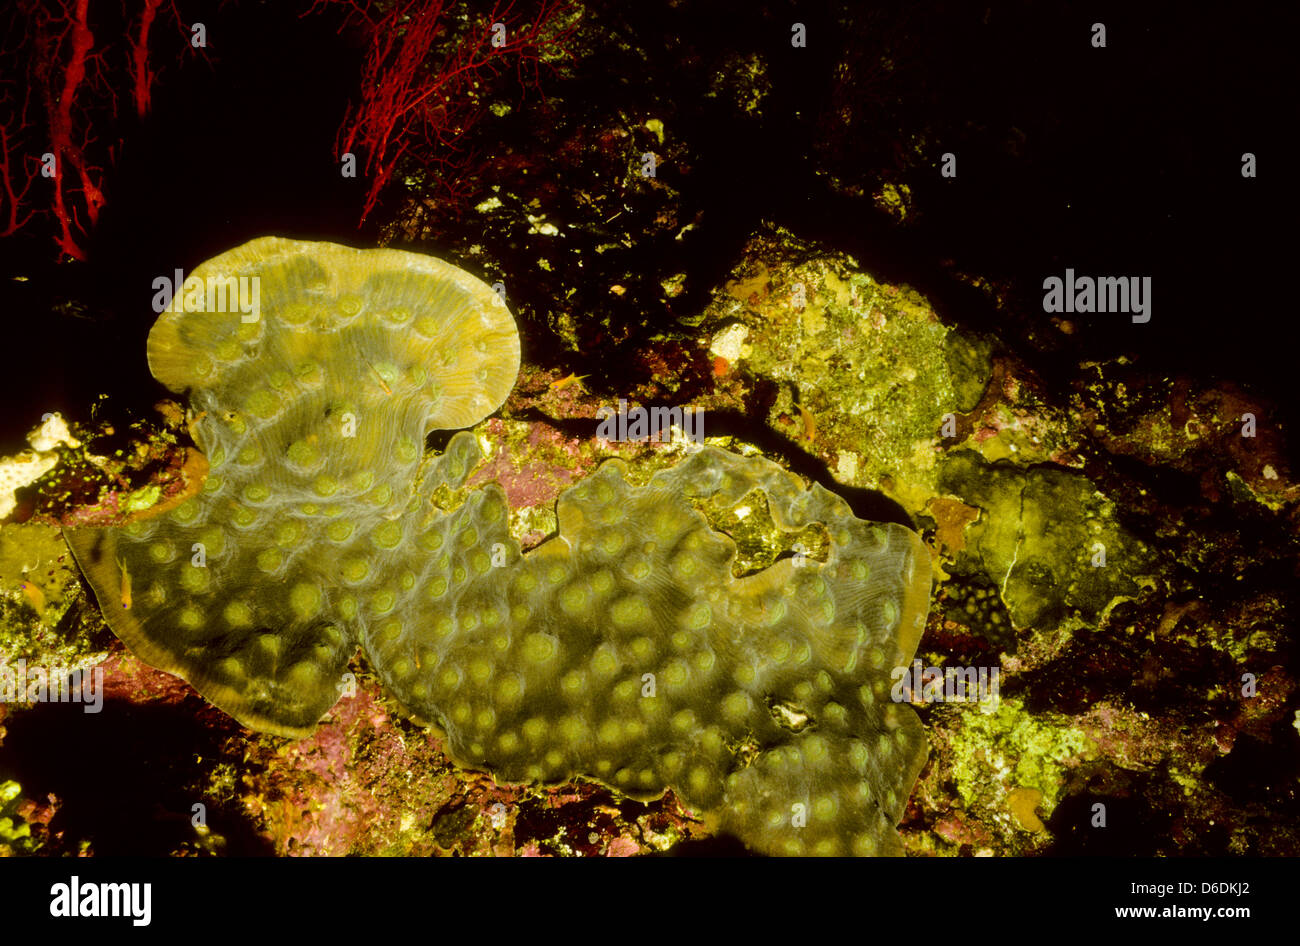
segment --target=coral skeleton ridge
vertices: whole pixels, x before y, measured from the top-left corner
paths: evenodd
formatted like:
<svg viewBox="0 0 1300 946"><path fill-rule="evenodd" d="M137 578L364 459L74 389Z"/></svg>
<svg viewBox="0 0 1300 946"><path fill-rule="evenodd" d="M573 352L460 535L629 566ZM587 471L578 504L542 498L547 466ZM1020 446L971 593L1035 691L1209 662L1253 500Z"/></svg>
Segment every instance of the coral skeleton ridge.
<svg viewBox="0 0 1300 946"><path fill-rule="evenodd" d="M411 714L442 729L452 759L510 782L559 783L582 774L638 798L655 797L667 788L758 852L782 854L900 853L896 827L928 748L916 713L890 700L890 670L911 660L929 607L929 557L918 536L902 526L859 521L841 498L764 460L705 447L636 488L627 481L622 461L612 460L558 498L558 535L524 556L510 532L506 497L495 483L469 492L457 507L442 508L484 456L472 433L456 433L441 456L425 452L426 433L475 425L504 402L519 367L519 337L507 308L487 286L445 262L414 253L262 238L206 262L192 274L202 280L258 277L258 317L204 310L204 297L179 298L149 333L149 364L158 380L190 397L194 439L210 465L201 489L118 528L69 529L66 537L114 632L144 660L188 680L207 698L251 728L289 736L306 734L339 697L348 662L359 646L389 691ZM776 526L792 532L819 523L828 536L826 560L782 559L757 574L735 577L733 540L710 527L699 506L735 506L756 490L763 493Z"/></svg>

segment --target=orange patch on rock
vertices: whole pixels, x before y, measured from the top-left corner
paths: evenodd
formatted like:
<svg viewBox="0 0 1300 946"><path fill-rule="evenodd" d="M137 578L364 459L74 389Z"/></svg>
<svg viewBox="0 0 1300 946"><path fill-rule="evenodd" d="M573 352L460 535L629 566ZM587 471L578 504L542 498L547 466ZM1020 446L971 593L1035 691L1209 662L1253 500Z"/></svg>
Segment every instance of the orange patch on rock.
<svg viewBox="0 0 1300 946"><path fill-rule="evenodd" d="M977 507L970 506L957 500L944 498L935 498L930 501L927 507L936 520L936 536L946 552L953 556L965 548L965 528L978 519L980 511Z"/></svg>
<svg viewBox="0 0 1300 946"><path fill-rule="evenodd" d="M1034 788L1018 787L1007 793L1007 806L1018 823L1024 830L1032 832L1040 832L1045 830L1045 826L1034 810L1043 801L1043 792Z"/></svg>

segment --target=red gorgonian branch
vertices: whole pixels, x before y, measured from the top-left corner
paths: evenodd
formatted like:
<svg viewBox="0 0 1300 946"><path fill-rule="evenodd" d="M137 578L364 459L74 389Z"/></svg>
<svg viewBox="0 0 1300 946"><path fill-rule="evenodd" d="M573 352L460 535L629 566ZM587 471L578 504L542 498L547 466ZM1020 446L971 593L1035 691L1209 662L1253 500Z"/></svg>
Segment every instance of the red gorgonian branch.
<svg viewBox="0 0 1300 946"><path fill-rule="evenodd" d="M6 87L0 97L0 202L0 237L7 237L17 232L32 218L34 211L24 208L35 179L36 158L22 153L21 144L29 127L26 121L30 88L24 88L23 99L19 104L15 88Z"/></svg>
<svg viewBox="0 0 1300 946"><path fill-rule="evenodd" d="M485 17L470 15L465 26L458 6L445 0L395 0L376 11L351 0L314 0L309 14L331 5L346 7L344 26L360 24L369 41L362 69L360 97L346 111L335 146L335 159L362 150L368 183L359 222L365 222L398 168L407 162L438 170L441 187L457 195L456 178L474 157L464 149L462 139L482 114L481 98L475 91L506 68L513 68L521 90L532 88L540 93L541 69L572 54L569 45L577 26L574 0L541 0L527 21L512 0L496 3Z"/></svg>
<svg viewBox="0 0 1300 946"><path fill-rule="evenodd" d="M121 0L123 10L109 10L105 0L18 0L0 18L7 40L0 52L0 73L13 77L0 85L0 236L11 236L40 215L48 216L55 227L55 242L62 254L85 260L85 242L106 202L104 180L123 143L115 85L128 84L138 118L149 111L151 90L157 77L149 59L149 39L161 15L169 14L184 34L175 0ZM35 207L41 181L50 182L44 210ZM105 23L98 38L92 13L106 10ZM133 25L123 40L118 26L122 19ZM141 3L139 20L132 17L129 6ZM125 73L119 44L126 43Z"/></svg>
<svg viewBox="0 0 1300 946"><path fill-rule="evenodd" d="M138 118L143 119L149 110L151 88L156 76L149 64L149 33L163 0L144 0L139 22L130 41L130 64L133 96Z"/></svg>
<svg viewBox="0 0 1300 946"><path fill-rule="evenodd" d="M88 19L89 0L63 0L55 5L56 14L51 15L48 8L41 8L36 17L35 39L38 59L37 68L49 123L50 153L53 158L54 202L53 211L60 230L58 245L63 252L78 259L86 258L78 239L87 232L87 224L77 219L72 197L79 193L90 227L96 223L105 198L99 185L103 174L102 168L90 164L85 150L93 140L87 123L79 120L74 127L73 109L83 82L94 81L101 67L100 57L91 53L94 42ZM80 189L67 184L69 172L76 174Z"/></svg>

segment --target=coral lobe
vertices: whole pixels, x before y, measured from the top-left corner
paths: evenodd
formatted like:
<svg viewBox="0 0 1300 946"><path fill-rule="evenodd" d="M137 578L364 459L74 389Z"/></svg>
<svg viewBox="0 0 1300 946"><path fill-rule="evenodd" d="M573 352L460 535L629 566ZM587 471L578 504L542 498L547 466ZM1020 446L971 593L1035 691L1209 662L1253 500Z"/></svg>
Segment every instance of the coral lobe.
<svg viewBox="0 0 1300 946"><path fill-rule="evenodd" d="M770 461L705 447L635 488L616 459L559 496L559 534L524 556L510 533L506 494L494 483L467 492L459 506L445 510L434 500L462 487L484 456L474 435L457 433L440 456L424 453L426 432L475 424L502 403L519 367L519 343L510 314L488 287L446 263L416 254L263 238L202 265L195 277L258 277L263 301L254 321L186 299L161 316L148 339L151 370L175 391L190 389L195 438L212 467L199 493L117 529L71 529L66 536L114 631L146 661L178 675L247 726L284 735L303 735L336 702L346 665L359 646L392 695L412 714L443 729L452 758L508 781L558 783L582 773L643 799L668 789L755 849L772 853L899 853L896 823L928 749L914 711L889 701L889 671L911 659L929 607L929 556L917 535L902 526L858 521L844 501L816 485L808 489ZM745 578L732 575L736 547L696 506L735 507L756 490L764 494L776 525L787 534L820 523L830 537L824 561L789 557Z"/></svg>

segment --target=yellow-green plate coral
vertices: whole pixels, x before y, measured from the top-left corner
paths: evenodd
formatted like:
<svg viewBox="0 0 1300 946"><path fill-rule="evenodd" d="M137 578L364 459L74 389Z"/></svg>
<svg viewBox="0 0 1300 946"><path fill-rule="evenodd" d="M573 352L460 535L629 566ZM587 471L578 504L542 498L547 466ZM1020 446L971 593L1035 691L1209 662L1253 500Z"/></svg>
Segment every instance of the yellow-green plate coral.
<svg viewBox="0 0 1300 946"><path fill-rule="evenodd" d="M346 665L359 646L395 698L415 715L442 727L451 757L505 781L557 783L582 774L644 799L669 789L757 851L779 854L883 854L901 851L895 827L927 751L923 728L911 708L890 702L890 670L911 660L929 607L929 556L915 533L901 526L858 521L843 500L764 461L705 447L638 488L627 483L621 461L610 461L558 499L559 535L525 556L509 533L505 494L493 483L446 512L431 502L439 486L459 487L482 457L476 438L460 432L439 456L422 449L428 431L472 426L503 403L519 368L519 340L512 316L488 286L445 262L415 253L261 238L205 263L191 274L200 281L254 278L261 289L255 314L207 311L201 295L182 297L153 326L148 343L150 370L172 390L189 393L195 440L212 465L198 494L122 529L71 529L66 537L112 628L143 660L188 680L211 701L252 728L293 737L308 732L339 696ZM820 522L830 538L827 560L784 559L756 574L735 578L733 541L710 528L695 503L736 504L761 489L778 526L792 532Z"/></svg>

